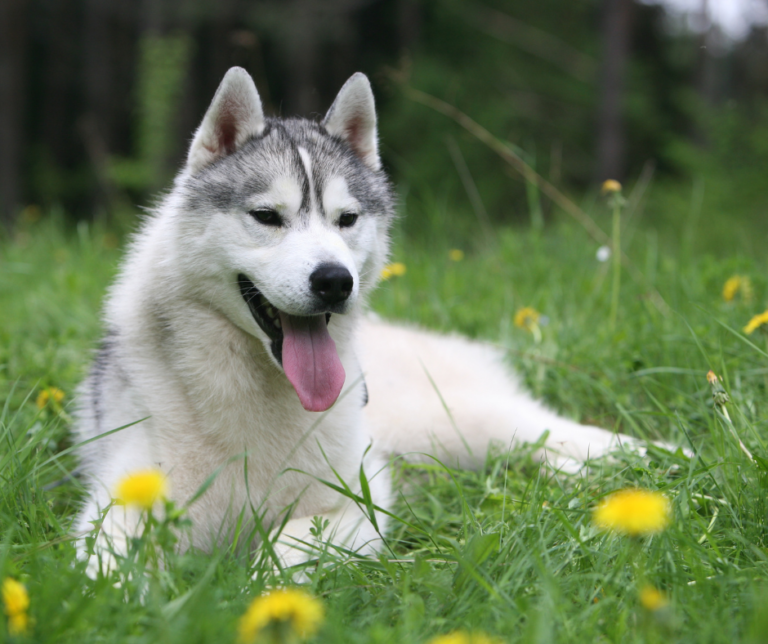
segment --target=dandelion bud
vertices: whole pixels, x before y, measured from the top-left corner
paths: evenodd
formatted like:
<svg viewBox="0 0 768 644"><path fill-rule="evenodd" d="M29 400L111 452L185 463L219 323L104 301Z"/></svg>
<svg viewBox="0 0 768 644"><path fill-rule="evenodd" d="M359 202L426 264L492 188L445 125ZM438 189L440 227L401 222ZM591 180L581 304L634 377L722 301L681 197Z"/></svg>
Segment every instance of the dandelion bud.
<svg viewBox="0 0 768 644"><path fill-rule="evenodd" d="M721 379L711 370L707 374L707 380L711 387L715 404L721 407L725 406L730 400L728 395L721 383Z"/></svg>

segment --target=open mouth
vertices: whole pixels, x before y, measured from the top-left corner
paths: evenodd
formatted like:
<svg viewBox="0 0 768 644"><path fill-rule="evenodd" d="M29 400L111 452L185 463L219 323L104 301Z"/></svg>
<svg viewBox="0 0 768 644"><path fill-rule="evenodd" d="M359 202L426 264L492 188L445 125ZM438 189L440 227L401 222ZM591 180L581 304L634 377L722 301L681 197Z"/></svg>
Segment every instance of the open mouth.
<svg viewBox="0 0 768 644"><path fill-rule="evenodd" d="M269 302L248 278L242 274L238 274L238 283L242 297L248 306L255 321L271 340L271 350L278 363L282 365L282 349L284 336L282 327L281 312ZM326 326L331 318L331 313L325 312Z"/></svg>
<svg viewBox="0 0 768 644"><path fill-rule="evenodd" d="M238 283L241 294L247 305L255 321L271 340L271 350L278 363L282 364L282 348L284 336L278 310L267 301L251 281L242 274L238 274Z"/></svg>
<svg viewBox="0 0 768 644"><path fill-rule="evenodd" d="M328 312L312 316L294 316L281 311L272 305L246 276L238 274L238 283L241 294L257 324L270 339L270 348L276 360L283 368L288 379L295 389L304 408L309 411L325 411L336 401L344 384L345 373L336 349L335 341L330 337L327 326L332 314Z"/></svg>

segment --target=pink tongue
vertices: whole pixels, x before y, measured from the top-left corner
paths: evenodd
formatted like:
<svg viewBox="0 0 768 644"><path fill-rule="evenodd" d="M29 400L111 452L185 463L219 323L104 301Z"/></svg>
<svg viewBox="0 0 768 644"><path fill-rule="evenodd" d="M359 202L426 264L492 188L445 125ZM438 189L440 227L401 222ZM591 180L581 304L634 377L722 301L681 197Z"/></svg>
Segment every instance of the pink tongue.
<svg viewBox="0 0 768 644"><path fill-rule="evenodd" d="M283 367L288 378L295 389L304 408L309 411L325 411L337 400L345 380L345 372L337 353L335 343L328 333L325 314L307 317L292 316L280 311L280 317L283 334L282 359Z"/></svg>

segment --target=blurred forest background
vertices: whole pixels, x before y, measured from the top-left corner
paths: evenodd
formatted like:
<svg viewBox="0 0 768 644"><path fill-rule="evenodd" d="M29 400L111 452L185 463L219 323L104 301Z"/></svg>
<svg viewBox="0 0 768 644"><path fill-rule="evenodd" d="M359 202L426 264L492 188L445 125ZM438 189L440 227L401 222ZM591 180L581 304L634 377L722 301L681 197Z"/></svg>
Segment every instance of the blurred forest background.
<svg viewBox="0 0 768 644"><path fill-rule="evenodd" d="M419 213L471 222L544 223L557 212L485 146L444 115L410 99L404 84L449 102L515 148L524 159L551 182L584 201L605 177L654 185L644 212L660 226L696 209L693 225L706 221L715 247L722 234L738 235L740 224L748 224L750 243L763 242L768 231L766 179L768 164L768 30L758 19L739 35L728 34L712 16L713 4L732 0L692 0L693 11L684 16L660 4L628 0L237 0L1 0L0 5L0 215L7 230L55 211L72 220L91 218L132 225L138 208L167 186L183 160L186 147L226 69L240 64L254 76L268 114L321 116L346 78L359 69L371 77L379 104L382 153L410 216L402 225L418 236L421 227ZM752 7L765 9L766 0L756 0Z"/></svg>

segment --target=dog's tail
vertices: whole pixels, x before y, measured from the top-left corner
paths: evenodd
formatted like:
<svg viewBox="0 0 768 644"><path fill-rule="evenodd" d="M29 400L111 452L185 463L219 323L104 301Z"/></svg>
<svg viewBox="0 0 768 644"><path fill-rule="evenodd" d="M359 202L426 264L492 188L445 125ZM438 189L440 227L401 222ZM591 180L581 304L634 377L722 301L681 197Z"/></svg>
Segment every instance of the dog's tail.
<svg viewBox="0 0 768 644"><path fill-rule="evenodd" d="M633 439L598 428L579 424L561 417L530 397L504 366L502 352L494 347L456 336L446 336L382 322L369 316L360 326L359 351L369 395L366 418L375 446L393 453L413 455L420 453L429 454L451 465L474 468L483 463L490 445L495 443L503 449L523 443L535 443L548 431L546 442L536 456L551 461L557 467L569 467L635 443Z"/></svg>

